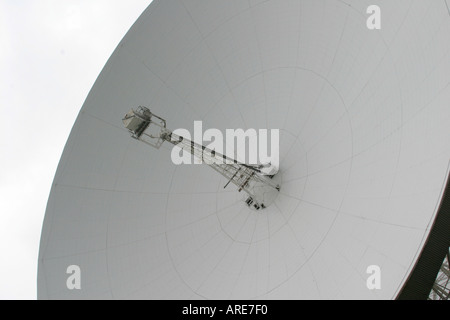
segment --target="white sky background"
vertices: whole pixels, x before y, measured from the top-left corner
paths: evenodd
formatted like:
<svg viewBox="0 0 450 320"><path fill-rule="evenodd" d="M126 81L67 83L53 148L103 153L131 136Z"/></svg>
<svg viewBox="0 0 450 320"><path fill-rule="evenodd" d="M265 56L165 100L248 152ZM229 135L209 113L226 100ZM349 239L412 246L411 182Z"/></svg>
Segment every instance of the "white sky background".
<svg viewBox="0 0 450 320"><path fill-rule="evenodd" d="M0 131L0 299L36 299L37 264L41 229L50 188L64 146L76 117L94 82L117 45L151 0L0 0L0 105L2 118Z"/></svg>

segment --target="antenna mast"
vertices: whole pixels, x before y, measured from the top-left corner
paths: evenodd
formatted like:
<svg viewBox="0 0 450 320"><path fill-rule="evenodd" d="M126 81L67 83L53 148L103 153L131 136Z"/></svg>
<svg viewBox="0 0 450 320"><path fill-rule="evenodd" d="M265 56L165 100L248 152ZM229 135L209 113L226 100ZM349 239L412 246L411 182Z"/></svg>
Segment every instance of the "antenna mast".
<svg viewBox="0 0 450 320"><path fill-rule="evenodd" d="M190 153L205 163L225 177L228 181L224 188L225 188L231 183L237 186L239 192L244 191L248 196L244 199L247 206L256 210L264 209L274 201L280 189L280 185L273 180L273 176L263 175L261 169L269 165L248 165L209 149L184 137L175 134L170 130L166 128L166 121L160 117L150 112L148 108L140 106L135 110L131 109L122 120L126 128L130 132L132 137L157 149L166 141Z"/></svg>

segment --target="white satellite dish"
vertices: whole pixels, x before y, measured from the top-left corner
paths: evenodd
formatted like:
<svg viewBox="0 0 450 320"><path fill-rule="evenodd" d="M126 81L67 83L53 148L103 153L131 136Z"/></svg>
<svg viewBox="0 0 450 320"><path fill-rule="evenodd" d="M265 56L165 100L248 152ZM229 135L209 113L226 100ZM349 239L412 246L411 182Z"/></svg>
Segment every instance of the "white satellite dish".
<svg viewBox="0 0 450 320"><path fill-rule="evenodd" d="M381 30L367 28L366 1L307 0L297 1L163 1L154 1L133 26L112 55L87 98L67 142L52 187L42 232L38 276L38 299L129 299L230 299L391 299L397 296L415 264L431 228L446 179L450 152L450 91L449 82L450 18L444 1L399 1L381 2ZM280 130L280 163L281 189L273 204L259 212L246 206L237 190L223 189L225 178L203 165L175 166L170 159L171 146L163 143L158 150L131 139L121 120L127 111L143 104L170 123L170 128L191 128L196 119L211 128L263 128ZM380 270L380 287L368 287L369 270ZM68 270L79 270L80 286L68 286Z"/></svg>

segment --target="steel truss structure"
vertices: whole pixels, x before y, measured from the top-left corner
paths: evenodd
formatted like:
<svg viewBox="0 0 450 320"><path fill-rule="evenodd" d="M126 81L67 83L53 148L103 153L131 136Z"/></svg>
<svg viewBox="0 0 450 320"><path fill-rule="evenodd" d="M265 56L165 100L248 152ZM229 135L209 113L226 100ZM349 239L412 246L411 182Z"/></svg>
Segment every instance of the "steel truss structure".
<svg viewBox="0 0 450 320"><path fill-rule="evenodd" d="M443 262L443 263L440 269L435 282L428 298L430 300L448 300L450 295L450 271L449 267L450 255L450 247Z"/></svg>
<svg viewBox="0 0 450 320"><path fill-rule="evenodd" d="M122 121L131 134L133 138L159 149L163 142L166 141L188 152L208 165L216 171L225 177L228 181L224 187L225 188L231 183L237 186L239 192L244 191L248 195L244 202L251 208L257 210L266 208L273 201L274 196L280 189L280 185L272 180L273 176L269 176L263 175L261 169L271 164L251 165L245 164L208 148L182 136L176 134L166 128L166 121L162 118L150 112L147 107L139 106L136 110L132 110L126 114Z"/></svg>

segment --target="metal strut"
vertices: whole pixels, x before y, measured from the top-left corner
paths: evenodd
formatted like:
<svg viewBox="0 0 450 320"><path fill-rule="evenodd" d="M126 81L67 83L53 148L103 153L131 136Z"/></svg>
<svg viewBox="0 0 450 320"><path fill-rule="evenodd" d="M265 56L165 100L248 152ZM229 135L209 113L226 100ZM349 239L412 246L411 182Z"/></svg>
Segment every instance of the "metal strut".
<svg viewBox="0 0 450 320"><path fill-rule="evenodd" d="M258 210L267 207L269 189L279 192L280 188L279 184L272 181L271 177L263 175L261 170L265 165L250 165L239 162L235 159L226 156L188 139L178 135L166 128L166 121L150 112L148 108L140 106L135 110L131 109L122 120L125 126L134 138L158 149L162 144L165 141L179 147L193 155L208 165L227 179L228 181L224 188L226 188L231 182L238 187L239 193L243 190L247 193L248 197L245 201L248 206Z"/></svg>

